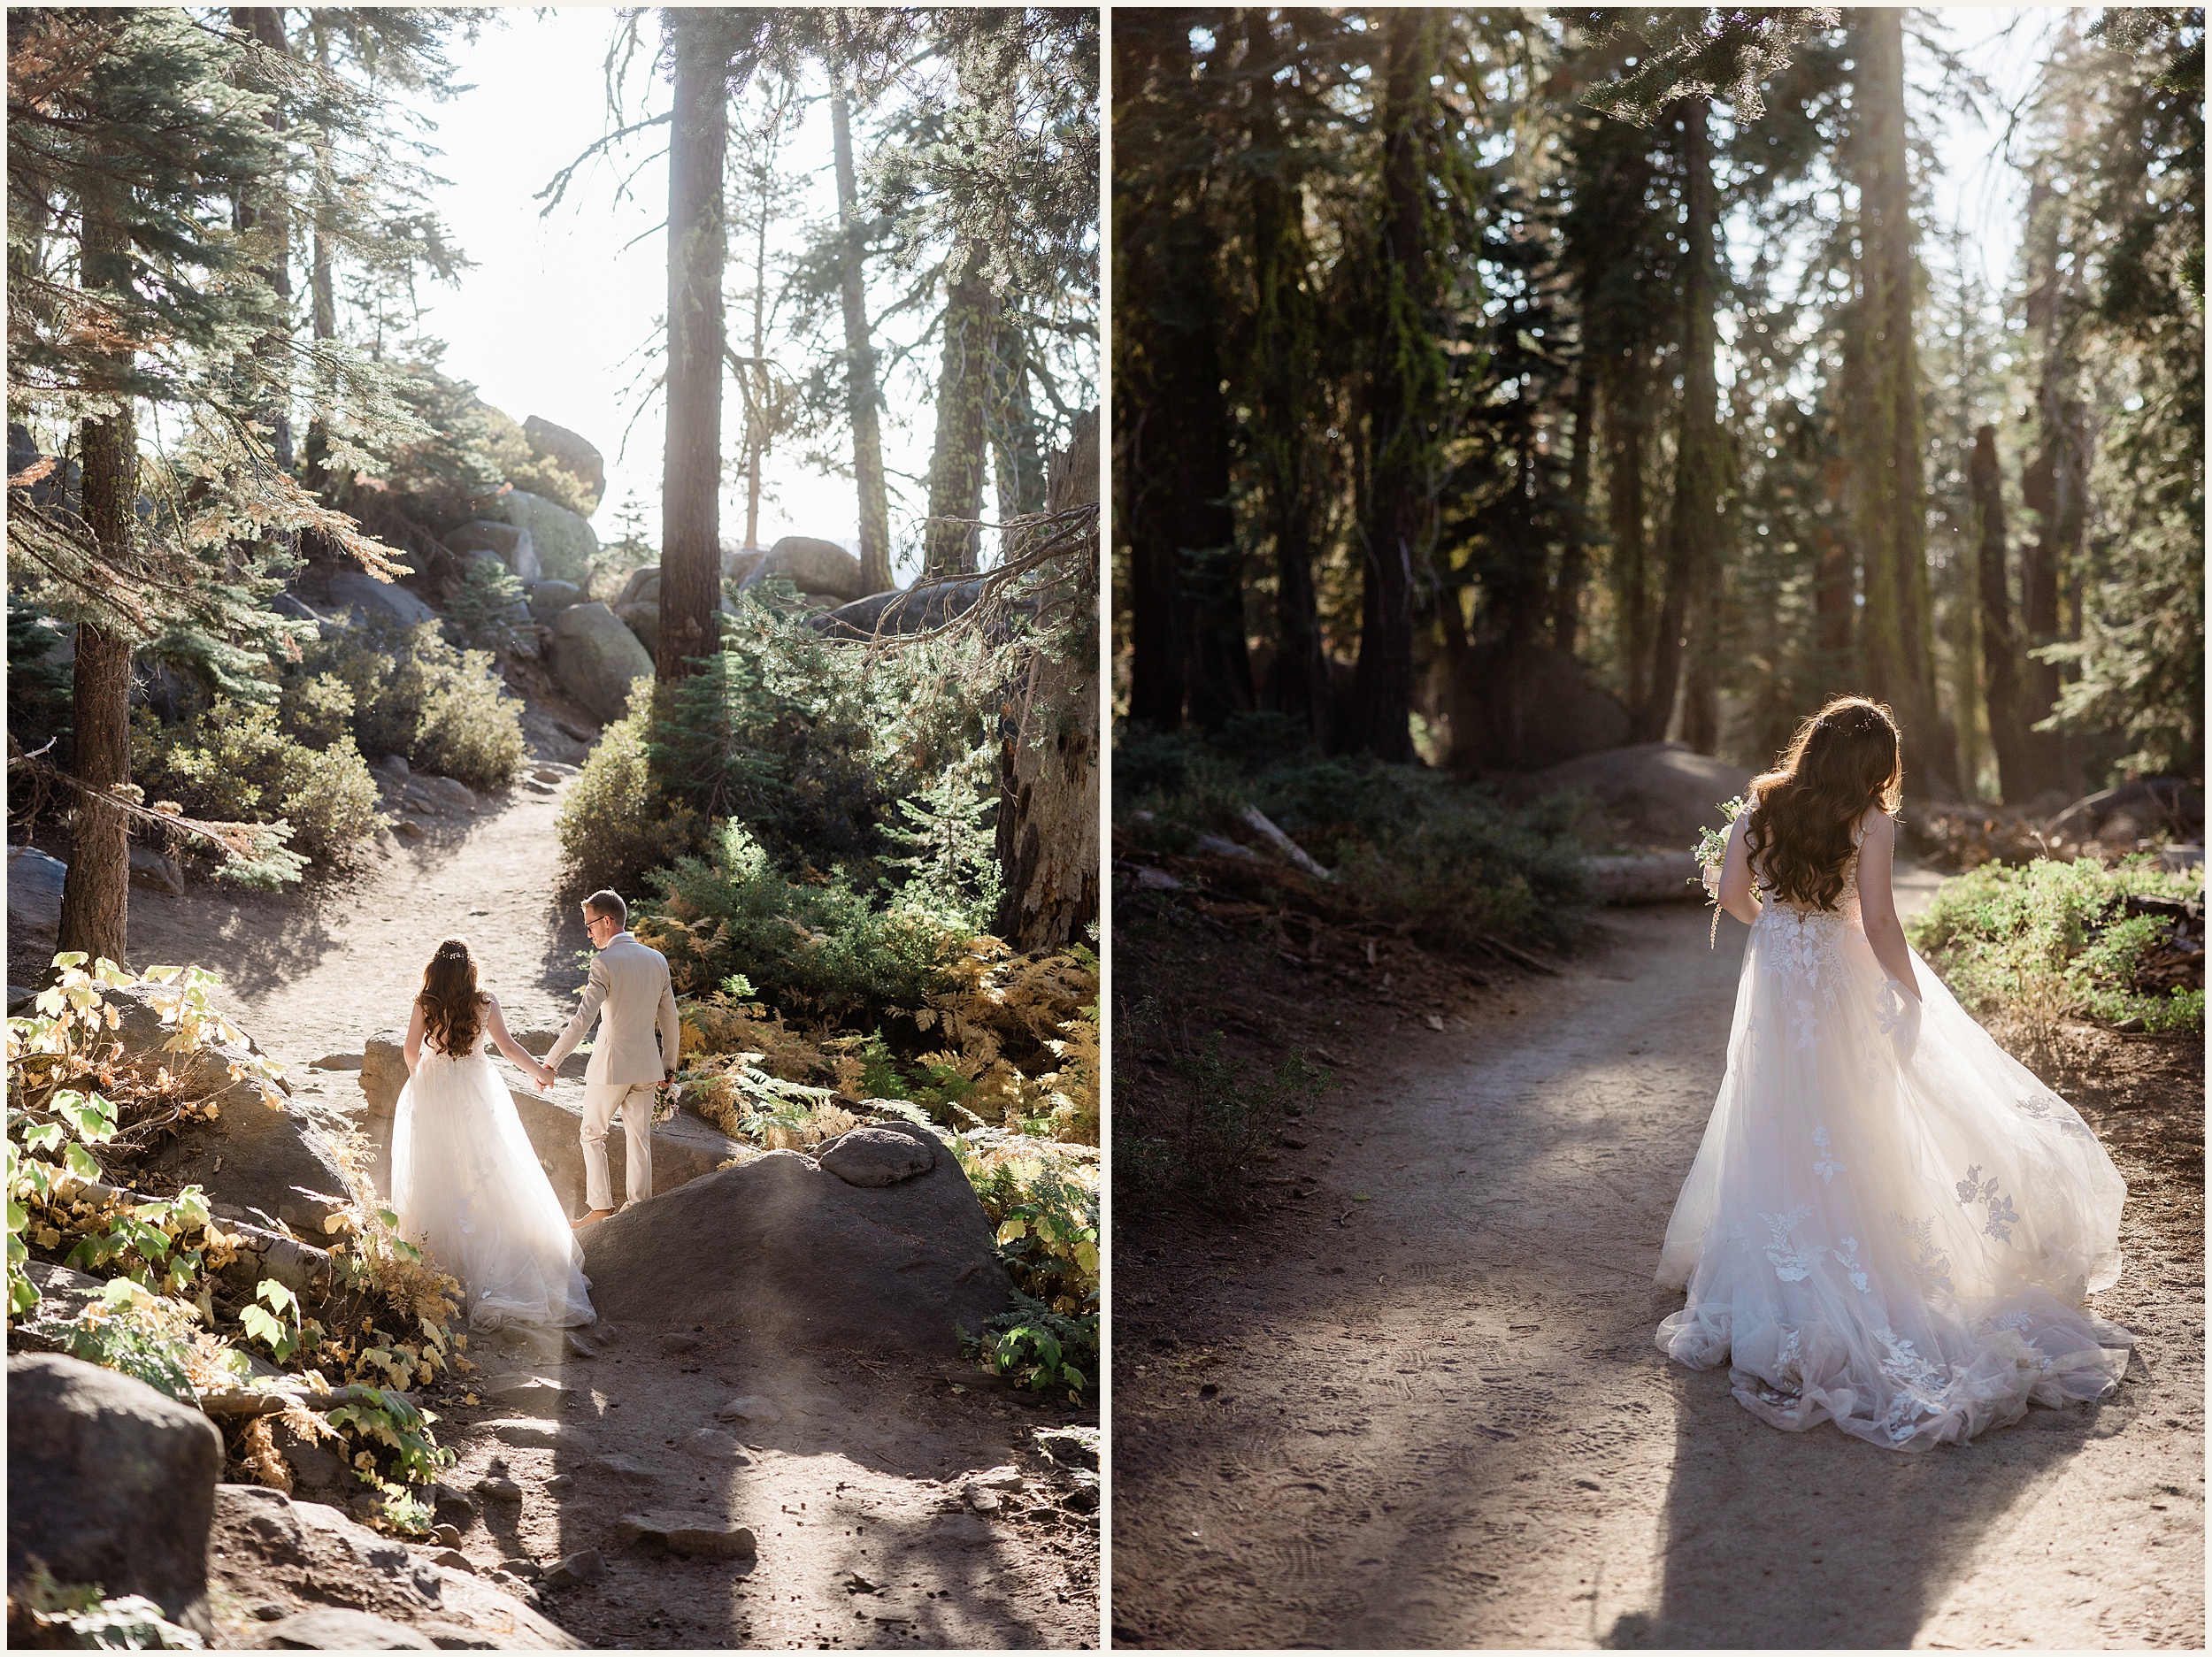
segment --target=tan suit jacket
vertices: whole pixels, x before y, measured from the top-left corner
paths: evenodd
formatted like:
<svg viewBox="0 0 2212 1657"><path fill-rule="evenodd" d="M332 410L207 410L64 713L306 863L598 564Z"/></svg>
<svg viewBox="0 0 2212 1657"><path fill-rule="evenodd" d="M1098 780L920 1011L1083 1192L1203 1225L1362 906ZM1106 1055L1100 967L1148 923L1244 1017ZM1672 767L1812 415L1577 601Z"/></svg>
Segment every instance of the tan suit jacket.
<svg viewBox="0 0 2212 1657"><path fill-rule="evenodd" d="M680 1032L678 1010L664 957L625 931L615 935L595 956L579 1009L543 1059L549 1069L555 1069L583 1040L595 1018L601 1018L600 1032L587 1068L586 1082L617 1084L660 1084L665 1072L680 1068Z"/></svg>

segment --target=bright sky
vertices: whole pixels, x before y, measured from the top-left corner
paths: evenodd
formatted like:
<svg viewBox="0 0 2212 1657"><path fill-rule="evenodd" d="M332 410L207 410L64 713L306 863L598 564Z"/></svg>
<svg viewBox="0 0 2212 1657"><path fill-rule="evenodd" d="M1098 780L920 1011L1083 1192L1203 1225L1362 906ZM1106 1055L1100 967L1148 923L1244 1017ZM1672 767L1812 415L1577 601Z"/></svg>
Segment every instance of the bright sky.
<svg viewBox="0 0 2212 1657"><path fill-rule="evenodd" d="M424 332L449 341L443 368L518 421L534 413L581 433L605 455L610 481L593 525L606 540L627 492L644 503L647 538L657 544L664 404L656 393L640 414L641 349L653 341L666 308L665 127L637 134L614 158L582 168L562 205L544 219L534 194L609 127L603 64L618 24L612 10L573 7L542 12L511 7L471 46L457 37L451 50L469 93L427 109L443 157L433 168L451 182L436 202L453 236L476 263L456 290L426 286ZM789 452L770 455L759 535L764 546L787 533L858 544L854 484L808 470L795 439ZM926 476L933 412L912 376L891 384L883 429L897 574L910 580L919 557L910 556L925 490L899 478ZM802 211L810 219L834 214L827 105L808 110L787 155L794 170L819 170ZM726 480L720 512L723 538L743 541L745 502L742 476ZM734 464L743 414L734 385L726 380L724 455ZM652 77L652 112L668 108L667 83ZM634 69L628 95L634 117L647 73ZM867 131L855 120L856 161L865 165ZM630 194L618 200L618 183L635 171ZM727 323L734 338L742 325L733 305ZM658 20L647 19L649 51Z"/></svg>

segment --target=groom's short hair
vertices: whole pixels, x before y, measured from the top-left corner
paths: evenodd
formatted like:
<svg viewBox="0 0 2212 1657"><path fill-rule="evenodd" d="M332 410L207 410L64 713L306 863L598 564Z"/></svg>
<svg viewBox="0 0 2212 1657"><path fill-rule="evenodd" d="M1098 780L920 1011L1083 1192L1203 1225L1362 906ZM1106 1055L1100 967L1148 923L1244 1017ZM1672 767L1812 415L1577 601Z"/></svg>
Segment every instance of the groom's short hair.
<svg viewBox="0 0 2212 1657"><path fill-rule="evenodd" d="M590 894L584 901L587 908L596 913L614 920L619 929L626 926L626 906L622 897L612 890L603 889Z"/></svg>

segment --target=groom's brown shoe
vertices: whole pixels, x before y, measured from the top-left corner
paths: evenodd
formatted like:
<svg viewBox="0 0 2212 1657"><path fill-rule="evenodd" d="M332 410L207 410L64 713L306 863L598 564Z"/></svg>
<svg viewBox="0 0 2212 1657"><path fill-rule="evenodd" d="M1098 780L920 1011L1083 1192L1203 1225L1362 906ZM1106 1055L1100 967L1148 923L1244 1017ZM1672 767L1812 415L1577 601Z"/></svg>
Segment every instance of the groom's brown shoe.
<svg viewBox="0 0 2212 1657"><path fill-rule="evenodd" d="M611 1209L593 1209L580 1219L572 1222L572 1229L580 1229L590 1224L600 1222L612 1216L616 1210Z"/></svg>

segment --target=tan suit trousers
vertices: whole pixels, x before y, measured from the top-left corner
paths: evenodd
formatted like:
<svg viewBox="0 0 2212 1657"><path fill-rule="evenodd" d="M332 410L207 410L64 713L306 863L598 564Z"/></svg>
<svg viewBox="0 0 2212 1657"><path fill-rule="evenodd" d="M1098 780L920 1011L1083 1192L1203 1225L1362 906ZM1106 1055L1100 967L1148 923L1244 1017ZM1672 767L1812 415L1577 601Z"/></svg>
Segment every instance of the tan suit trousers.
<svg viewBox="0 0 2212 1657"><path fill-rule="evenodd" d="M616 1110L620 1109L626 1134L626 1202L641 1202L652 1194L651 1122L656 1085L651 1083L612 1083L586 1080L581 1138L586 1172L588 1208L597 1211L614 1208L606 1141Z"/></svg>

